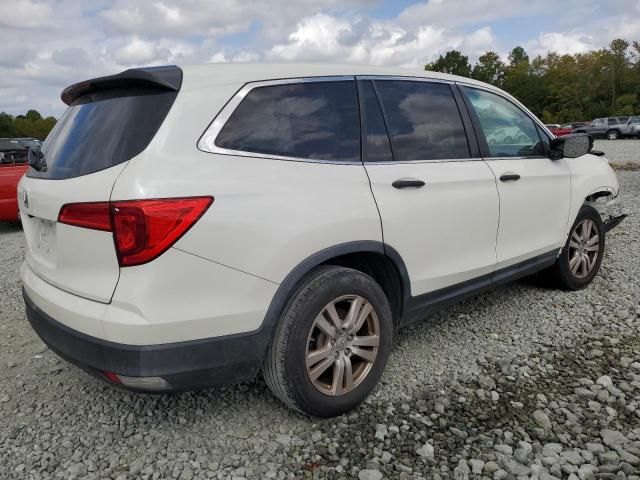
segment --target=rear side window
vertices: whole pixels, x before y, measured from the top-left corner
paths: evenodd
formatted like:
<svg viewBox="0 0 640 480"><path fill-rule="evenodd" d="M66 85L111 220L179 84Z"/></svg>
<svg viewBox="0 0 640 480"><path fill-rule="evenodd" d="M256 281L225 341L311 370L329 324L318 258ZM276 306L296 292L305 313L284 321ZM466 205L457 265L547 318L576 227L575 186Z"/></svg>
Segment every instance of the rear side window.
<svg viewBox="0 0 640 480"><path fill-rule="evenodd" d="M65 179L81 176L111 167L124 162L139 154L147 147L165 118L177 96L177 92L154 88L133 88L129 89L113 89L87 94L75 100L58 121L42 146L46 169L41 171L30 168L28 173L30 177L53 179Z"/></svg>
<svg viewBox="0 0 640 480"><path fill-rule="evenodd" d="M360 160L360 130L355 81L332 81L328 82L312 82L275 85L253 88L234 111L216 138L215 145L221 148L270 155L341 162Z"/></svg>
<svg viewBox="0 0 640 480"><path fill-rule="evenodd" d="M399 161L449 159L462 159L471 157L461 117L449 84L429 82L393 80L375 80L374 84L381 102L393 148L394 160Z"/></svg>

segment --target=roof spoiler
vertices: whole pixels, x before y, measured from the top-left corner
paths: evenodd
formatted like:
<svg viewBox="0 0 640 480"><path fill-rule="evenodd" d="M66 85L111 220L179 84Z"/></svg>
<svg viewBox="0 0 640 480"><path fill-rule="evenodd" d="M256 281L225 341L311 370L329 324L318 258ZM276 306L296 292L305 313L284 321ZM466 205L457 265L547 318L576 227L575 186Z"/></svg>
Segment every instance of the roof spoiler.
<svg viewBox="0 0 640 480"><path fill-rule="evenodd" d="M96 78L77 83L64 89L61 95L61 99L65 104L70 105L81 96L98 91L135 86L140 87L152 87L174 91L178 91L182 85L183 72L178 66L172 65L167 66L136 68L126 70L118 74Z"/></svg>

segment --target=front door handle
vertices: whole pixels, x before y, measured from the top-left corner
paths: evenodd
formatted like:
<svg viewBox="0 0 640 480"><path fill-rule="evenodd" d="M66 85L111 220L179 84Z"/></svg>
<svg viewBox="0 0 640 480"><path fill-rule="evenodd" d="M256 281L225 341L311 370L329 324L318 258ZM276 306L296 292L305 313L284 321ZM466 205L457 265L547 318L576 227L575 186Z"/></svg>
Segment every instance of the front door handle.
<svg viewBox="0 0 640 480"><path fill-rule="evenodd" d="M502 182L515 181L519 180L521 178L519 174L509 172L504 174L503 174L499 177Z"/></svg>
<svg viewBox="0 0 640 480"><path fill-rule="evenodd" d="M393 187L398 189L411 188L420 188L425 186L425 182L414 178L403 178L395 181L392 184Z"/></svg>

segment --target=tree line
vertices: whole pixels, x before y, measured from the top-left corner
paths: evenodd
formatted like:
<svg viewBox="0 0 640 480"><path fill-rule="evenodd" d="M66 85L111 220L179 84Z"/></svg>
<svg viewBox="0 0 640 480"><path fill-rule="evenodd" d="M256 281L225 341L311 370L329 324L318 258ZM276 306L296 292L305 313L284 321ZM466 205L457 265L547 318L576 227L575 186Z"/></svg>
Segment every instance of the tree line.
<svg viewBox="0 0 640 480"><path fill-rule="evenodd" d="M587 121L600 117L640 114L640 42L615 39L606 48L573 55L562 55L552 52L543 57L539 55L531 59L523 47L517 46L512 49L505 62L495 51L486 51L473 66L468 57L458 50L448 51L433 62L425 65L425 69L473 78L502 88L517 98L546 123L560 123L572 121ZM24 115L13 116L0 111L0 137L32 137L44 140L57 121L52 115L45 118L36 110L30 110Z"/></svg>
<svg viewBox="0 0 640 480"><path fill-rule="evenodd" d="M543 57L539 55L531 59L523 47L519 46L512 49L505 62L495 51L486 51L472 67L467 56L457 50L448 51L433 62L425 65L425 70L429 70L459 75L479 80L503 89L518 99L546 123L560 123L574 121L588 121L600 117L640 114L640 41L629 42L623 39L615 39L606 48L573 55L562 55L552 52Z"/></svg>
<svg viewBox="0 0 640 480"><path fill-rule="evenodd" d="M44 140L55 124L56 120L53 116L44 117L36 110L28 110L25 115L21 115L13 116L4 112L0 112L0 138L31 137Z"/></svg>

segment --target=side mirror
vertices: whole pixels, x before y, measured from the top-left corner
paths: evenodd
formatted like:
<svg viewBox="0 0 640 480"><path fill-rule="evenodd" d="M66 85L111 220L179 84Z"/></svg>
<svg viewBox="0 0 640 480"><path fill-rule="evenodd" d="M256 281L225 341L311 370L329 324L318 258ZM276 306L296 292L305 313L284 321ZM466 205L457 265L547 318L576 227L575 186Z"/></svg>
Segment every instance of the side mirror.
<svg viewBox="0 0 640 480"><path fill-rule="evenodd" d="M577 158L590 152L593 146L593 138L587 134L578 133L560 137L553 138L550 142L550 158L553 160L557 160L563 158Z"/></svg>

